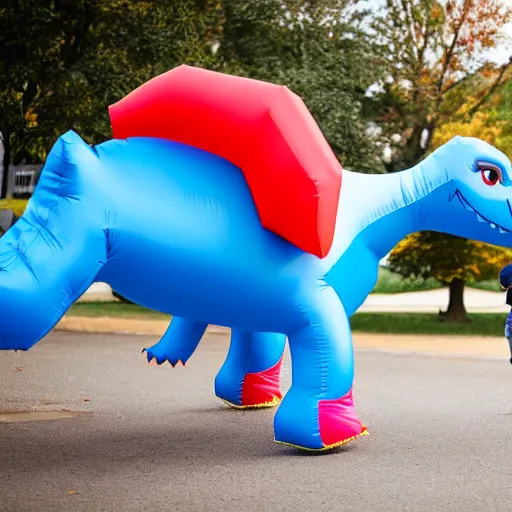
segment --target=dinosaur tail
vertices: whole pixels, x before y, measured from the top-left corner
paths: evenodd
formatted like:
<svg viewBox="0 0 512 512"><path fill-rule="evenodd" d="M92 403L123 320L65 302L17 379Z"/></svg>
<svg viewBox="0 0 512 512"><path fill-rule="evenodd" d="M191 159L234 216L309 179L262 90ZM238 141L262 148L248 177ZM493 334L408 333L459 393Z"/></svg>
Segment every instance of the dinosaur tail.
<svg viewBox="0 0 512 512"><path fill-rule="evenodd" d="M92 283L106 258L105 240L95 210L88 198L81 168L93 163L94 152L73 132L68 132L57 141L49 155L34 194L30 200L24 213L0 240L0 349L27 350L49 332L72 304Z"/></svg>

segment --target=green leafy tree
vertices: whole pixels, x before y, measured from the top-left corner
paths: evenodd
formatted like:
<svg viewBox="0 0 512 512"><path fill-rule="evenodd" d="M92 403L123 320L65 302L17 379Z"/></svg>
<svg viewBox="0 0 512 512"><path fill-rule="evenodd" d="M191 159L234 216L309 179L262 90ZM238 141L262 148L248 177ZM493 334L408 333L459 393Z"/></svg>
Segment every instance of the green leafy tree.
<svg viewBox="0 0 512 512"><path fill-rule="evenodd" d="M190 0L175 1L86 0L10 0L0 11L0 126L5 146L4 167L23 158L27 160L41 160L58 135L71 128L77 129L92 144L110 136L107 107L151 77L181 63L208 65L212 57L207 31L210 2ZM4 173L2 191L4 196L7 173Z"/></svg>
<svg viewBox="0 0 512 512"><path fill-rule="evenodd" d="M378 49L371 38L363 29L363 24L368 20L369 12L352 9L357 2L346 0L329 1L321 0L315 2L266 0L251 2L240 0L223 0L221 12L222 31L218 49L219 61L215 64L219 70L285 85L302 97L344 167L363 172L384 172L380 156L381 150L366 134L368 119L364 116L363 106L366 91L371 84L380 78L383 72L373 55Z"/></svg>
<svg viewBox="0 0 512 512"><path fill-rule="evenodd" d="M41 161L57 136L70 128L78 130L89 143L97 143L110 136L107 107L148 79L177 65L185 63L287 85L303 98L344 166L368 172L383 171L377 148L368 140L362 108L366 88L378 78L378 69L372 57L372 41L359 26L367 14L351 13L352 1L318 2L264 0L257 2L234 0L215 1L185 0L178 2L163 0L136 1L124 0L12 0L0 12L0 127L6 148L4 162Z"/></svg>

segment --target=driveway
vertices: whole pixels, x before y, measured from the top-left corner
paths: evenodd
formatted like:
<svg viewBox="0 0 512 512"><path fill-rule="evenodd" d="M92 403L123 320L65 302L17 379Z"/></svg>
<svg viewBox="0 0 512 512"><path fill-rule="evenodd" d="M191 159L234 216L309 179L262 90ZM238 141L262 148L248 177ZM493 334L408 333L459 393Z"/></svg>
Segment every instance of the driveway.
<svg viewBox="0 0 512 512"><path fill-rule="evenodd" d="M360 417L367 425L371 434L327 456L307 455L273 442L272 421L275 410L231 411L213 396L213 380L227 352L227 335L209 333L186 367L154 366L145 363L140 350L156 341L157 337L52 333L27 353L0 352L0 511L5 512L230 512L325 511L364 512L509 512L512 493L512 400L512 366L496 352L456 354L457 345L441 355L442 338L423 349L413 340L408 344L414 355L386 342L374 347L357 340L355 398ZM50 421L33 413L61 414L63 410L80 415ZM287 353L284 366L285 390L290 383L290 365ZM28 412L24 417L9 413Z"/></svg>

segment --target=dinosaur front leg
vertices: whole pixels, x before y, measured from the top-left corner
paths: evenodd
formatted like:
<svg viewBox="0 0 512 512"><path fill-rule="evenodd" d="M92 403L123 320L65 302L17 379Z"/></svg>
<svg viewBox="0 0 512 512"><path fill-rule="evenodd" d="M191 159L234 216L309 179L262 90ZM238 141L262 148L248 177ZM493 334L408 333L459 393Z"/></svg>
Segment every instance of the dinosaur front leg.
<svg viewBox="0 0 512 512"><path fill-rule="evenodd" d="M286 336L281 334L262 332L249 332L232 330L231 342L227 357L215 380L215 394L229 405L236 408L248 408L271 407L278 404L282 397L280 389L280 374L282 359L286 341Z"/></svg>
<svg viewBox="0 0 512 512"><path fill-rule="evenodd" d="M310 300L304 326L289 336L292 365L292 385L279 407L274 420L275 441L310 450L325 450L339 446L367 433L366 427L362 425L355 412L352 394L353 370L353 353L350 326L342 304L334 290L327 286Z"/></svg>
<svg viewBox="0 0 512 512"><path fill-rule="evenodd" d="M209 324L198 323L179 317L174 316L168 328L159 342L150 348L143 349L147 354L147 359L149 363L154 357L159 365L167 361L174 367L179 360L184 365L196 349L208 325Z"/></svg>

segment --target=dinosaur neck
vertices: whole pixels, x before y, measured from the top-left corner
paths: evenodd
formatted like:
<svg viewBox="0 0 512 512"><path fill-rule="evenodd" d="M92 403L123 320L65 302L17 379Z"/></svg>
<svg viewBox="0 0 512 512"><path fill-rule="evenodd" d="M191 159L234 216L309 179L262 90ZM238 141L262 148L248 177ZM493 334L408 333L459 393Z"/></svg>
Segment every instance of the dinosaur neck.
<svg viewBox="0 0 512 512"><path fill-rule="evenodd" d="M447 206L452 185L445 171L432 155L416 166L402 172L380 175L367 175L344 172L343 193L345 201L342 214L347 218L351 211L362 211L362 215L358 216L356 229L364 241L366 246L372 250L378 258L383 258L402 238L411 233L424 230L446 231L446 222L439 205L445 202Z"/></svg>

